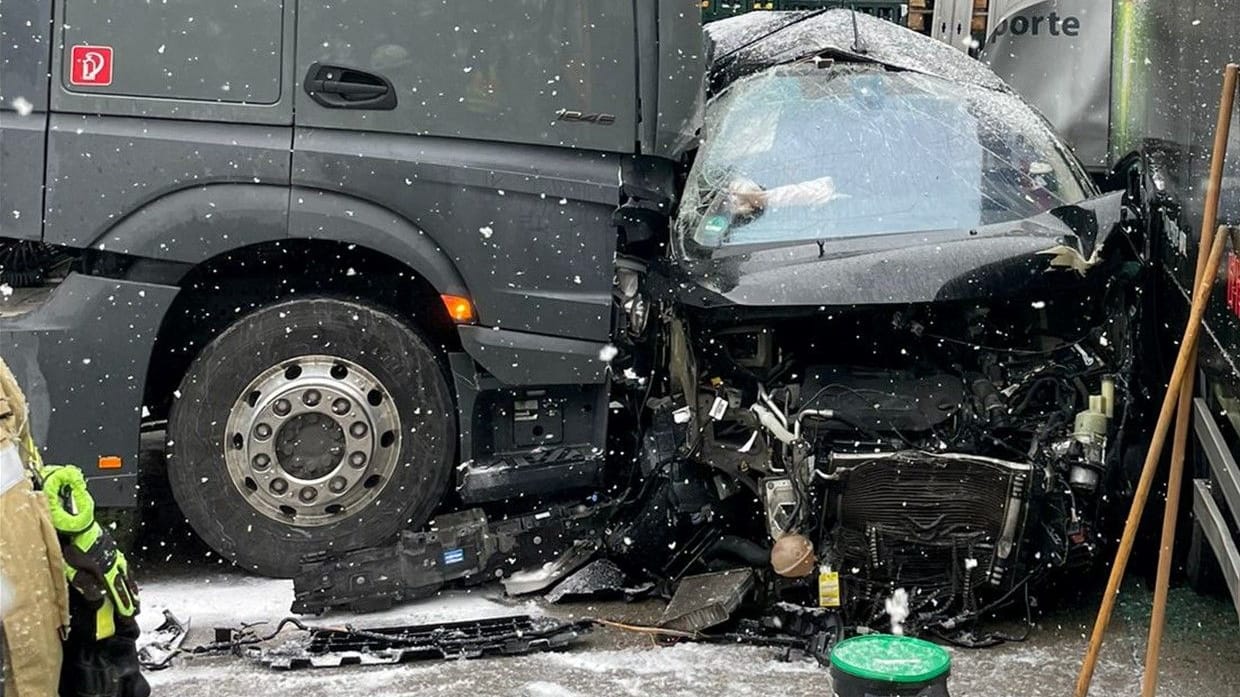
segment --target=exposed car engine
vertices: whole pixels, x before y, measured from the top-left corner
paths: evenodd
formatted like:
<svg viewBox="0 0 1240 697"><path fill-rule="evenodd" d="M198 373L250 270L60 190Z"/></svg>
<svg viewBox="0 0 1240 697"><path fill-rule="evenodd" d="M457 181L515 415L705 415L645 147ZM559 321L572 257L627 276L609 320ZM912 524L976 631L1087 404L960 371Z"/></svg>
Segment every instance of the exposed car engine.
<svg viewBox="0 0 1240 697"><path fill-rule="evenodd" d="M1097 551L1102 501L1115 488L1132 399L1129 384L1134 359L1136 302L1125 281L1114 278L1104 292L1091 295L1073 283L1053 294L992 301L939 303L902 307L818 308L771 318L771 310L703 310L671 318L668 325L671 382L666 398L650 400L656 409L642 454L646 471L675 460L675 488L686 489L691 465L723 510L732 510L724 527L764 548L788 535L801 535L812 544L818 573L838 573L842 608L852 624L882 624L886 602L899 587L908 593L909 622L923 628L951 629L979 616L1037 578L1088 563ZM828 606L811 578L788 584L780 591L786 598ZM739 517L726 503L728 497L759 502L760 522ZM679 442L678 456L665 450Z"/></svg>

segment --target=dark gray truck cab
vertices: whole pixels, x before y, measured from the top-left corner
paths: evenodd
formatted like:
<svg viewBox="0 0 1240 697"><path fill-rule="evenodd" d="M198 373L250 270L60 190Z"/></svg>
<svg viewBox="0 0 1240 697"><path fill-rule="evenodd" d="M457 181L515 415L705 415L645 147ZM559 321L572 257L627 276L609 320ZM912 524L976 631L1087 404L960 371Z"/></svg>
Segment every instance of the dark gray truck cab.
<svg viewBox="0 0 1240 697"><path fill-rule="evenodd" d="M154 5L120 1L32 0L0 7L0 271L10 280L0 301L0 352L30 393L36 435L51 461L80 464L104 506L133 506L138 498L140 430L167 430L169 472L181 510L215 549L251 568L282 575L295 569L297 555L324 547L362 547L428 517L450 477L463 501L483 502L599 483L608 417L608 351L617 316L612 292L616 256L665 227L675 200L674 167L695 138L705 59L696 2L609 1L251 0L176 0ZM326 460L296 453L299 443L327 453ZM297 421L290 431L266 417Z"/></svg>

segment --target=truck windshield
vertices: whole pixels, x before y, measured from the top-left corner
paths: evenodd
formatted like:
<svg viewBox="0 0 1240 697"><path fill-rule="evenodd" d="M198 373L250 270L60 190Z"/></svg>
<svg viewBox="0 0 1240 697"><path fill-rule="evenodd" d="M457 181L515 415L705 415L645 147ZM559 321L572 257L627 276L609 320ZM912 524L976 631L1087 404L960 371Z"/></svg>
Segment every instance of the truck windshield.
<svg viewBox="0 0 1240 697"><path fill-rule="evenodd" d="M1025 218L1086 197L1093 191L1086 177L1040 117L1015 96L910 72L893 72L874 66L838 66L826 69L802 64L774 68L736 83L709 105L704 144L691 173L678 222L679 235L693 246L711 248L932 230L961 229Z"/></svg>

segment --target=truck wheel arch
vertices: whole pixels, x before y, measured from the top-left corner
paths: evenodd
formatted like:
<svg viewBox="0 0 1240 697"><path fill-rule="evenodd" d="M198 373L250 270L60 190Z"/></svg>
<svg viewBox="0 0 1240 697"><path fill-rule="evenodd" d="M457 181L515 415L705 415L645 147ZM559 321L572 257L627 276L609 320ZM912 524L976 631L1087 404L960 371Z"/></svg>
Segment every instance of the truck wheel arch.
<svg viewBox="0 0 1240 697"><path fill-rule="evenodd" d="M187 325L187 312L194 312L210 293L199 288L206 279L238 273L241 267L274 287L272 269L250 263L276 253L309 271L312 258L329 258L363 274L378 265L384 272L402 275L418 287L435 325L424 327L449 348L459 347L459 338L439 299L438 294L469 295L456 266L429 236L406 219L378 205L342 194L315 190L255 185L216 185L175 192L156 201L117 224L91 246L98 250L152 257L183 265L179 293L165 312L149 357L144 403L152 408L156 419L187 367L208 339L226 326L223 318L215 318L222 326L212 326L210 318L198 317ZM260 302L276 302L283 296L277 289L269 288L271 294ZM183 340L187 332L201 340L187 345ZM278 206L278 230L270 214ZM238 304L225 302L230 311ZM249 213L264 208L252 218Z"/></svg>
<svg viewBox="0 0 1240 697"><path fill-rule="evenodd" d="M212 184L175 191L160 197L124 217L90 244L91 249L197 266L250 246L285 240L323 240L353 244L399 261L443 294L469 295L457 268L427 233L404 217L382 206L345 194L314 189L254 184Z"/></svg>
<svg viewBox="0 0 1240 697"><path fill-rule="evenodd" d="M456 266L429 235L406 218L382 206L345 194L298 187L292 187L288 225L289 237L293 239L324 240L355 244L391 258L407 266L442 294L469 296L468 290Z"/></svg>
<svg viewBox="0 0 1240 697"><path fill-rule="evenodd" d="M229 183L212 184L177 190L154 199L127 215L96 238L88 247L95 250L191 265L196 265L243 247L287 238L288 187Z"/></svg>

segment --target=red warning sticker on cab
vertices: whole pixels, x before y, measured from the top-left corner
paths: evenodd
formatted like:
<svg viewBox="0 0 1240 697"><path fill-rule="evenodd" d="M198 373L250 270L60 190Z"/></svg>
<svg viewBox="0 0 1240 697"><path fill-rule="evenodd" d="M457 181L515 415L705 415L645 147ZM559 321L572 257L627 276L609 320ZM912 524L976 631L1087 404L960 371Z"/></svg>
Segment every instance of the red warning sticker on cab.
<svg viewBox="0 0 1240 697"><path fill-rule="evenodd" d="M78 86L109 86L113 80L113 50L112 46L90 45L73 45L71 49L71 62L69 80L71 85Z"/></svg>

